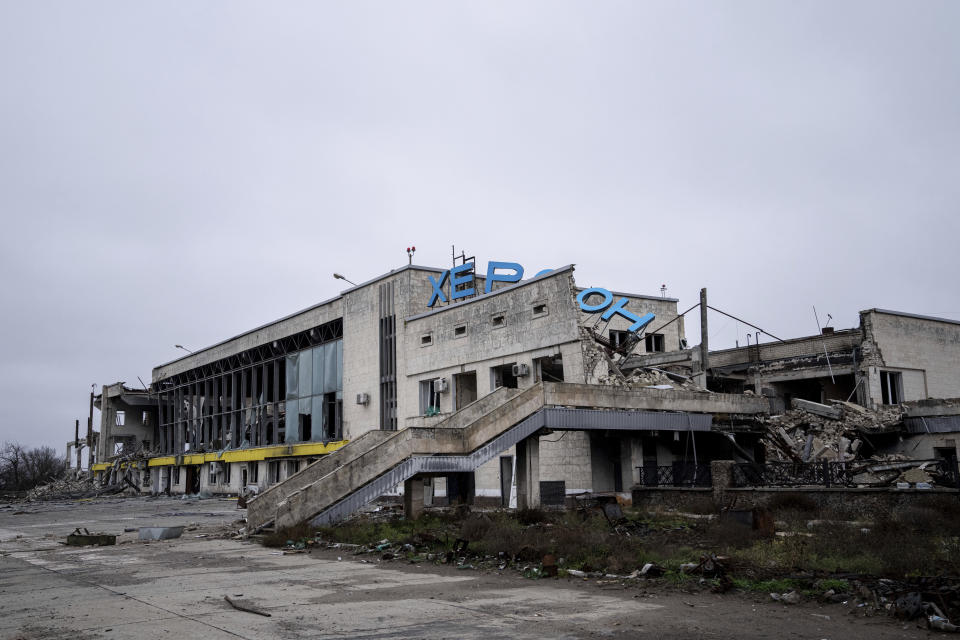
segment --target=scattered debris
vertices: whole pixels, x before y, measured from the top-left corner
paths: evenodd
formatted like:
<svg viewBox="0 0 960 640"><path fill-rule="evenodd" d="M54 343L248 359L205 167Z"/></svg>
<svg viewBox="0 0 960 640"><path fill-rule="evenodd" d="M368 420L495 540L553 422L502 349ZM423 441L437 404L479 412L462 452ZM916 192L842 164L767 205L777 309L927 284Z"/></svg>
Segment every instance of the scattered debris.
<svg viewBox="0 0 960 640"><path fill-rule="evenodd" d="M182 534L185 528L184 526L175 526L171 527L141 527L139 530L139 540L158 540L179 538Z"/></svg>
<svg viewBox="0 0 960 640"><path fill-rule="evenodd" d="M78 476L73 472L68 472L65 476L51 481L27 491L23 499L29 502L89 498L120 493L128 488L128 484L123 482L98 488L88 473L82 471Z"/></svg>
<svg viewBox="0 0 960 640"><path fill-rule="evenodd" d="M795 591L791 591L780 594L774 593L769 593L772 600L786 604L799 604L802 600L801 595Z"/></svg>
<svg viewBox="0 0 960 640"><path fill-rule="evenodd" d="M246 605L239 604L239 603L233 600L228 596L224 596L224 600L229 604L235 609L241 611L263 616L266 617L271 617L271 614L264 611L253 608Z"/></svg>
<svg viewBox="0 0 960 640"><path fill-rule="evenodd" d="M66 539L66 544L72 546L106 546L115 545L117 536L112 534L92 534L85 528L81 532L81 528L76 528L74 532L68 535Z"/></svg>
<svg viewBox="0 0 960 640"><path fill-rule="evenodd" d="M622 377L615 372L611 375L601 376L596 381L600 384L632 389L650 388L668 390L673 389L706 393L710 392L696 384L692 379L676 374L653 368L637 368Z"/></svg>

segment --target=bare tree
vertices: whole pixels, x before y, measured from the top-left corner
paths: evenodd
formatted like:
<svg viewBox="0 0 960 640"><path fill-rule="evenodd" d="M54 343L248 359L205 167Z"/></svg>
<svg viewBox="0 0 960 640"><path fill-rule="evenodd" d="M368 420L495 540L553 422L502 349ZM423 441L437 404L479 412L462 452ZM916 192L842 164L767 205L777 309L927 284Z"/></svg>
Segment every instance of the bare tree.
<svg viewBox="0 0 960 640"><path fill-rule="evenodd" d="M58 455L54 448L47 446L43 446L25 451L24 455L25 465L25 483L31 488L46 483L63 475L68 466L66 458Z"/></svg>
<svg viewBox="0 0 960 640"><path fill-rule="evenodd" d="M0 450L0 488L7 490L18 491L27 490L50 481L62 475L68 466L66 458L59 456L53 448L46 446L28 449L17 443L6 442Z"/></svg>
<svg viewBox="0 0 960 640"><path fill-rule="evenodd" d="M23 447L17 443L5 442L0 450L0 487L10 490L21 490L23 469L24 465L23 454L24 454Z"/></svg>

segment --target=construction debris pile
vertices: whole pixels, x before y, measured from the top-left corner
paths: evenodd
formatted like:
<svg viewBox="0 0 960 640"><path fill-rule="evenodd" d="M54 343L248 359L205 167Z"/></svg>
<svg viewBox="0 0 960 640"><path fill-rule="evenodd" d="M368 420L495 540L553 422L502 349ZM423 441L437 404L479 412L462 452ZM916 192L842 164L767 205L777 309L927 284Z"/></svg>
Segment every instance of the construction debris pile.
<svg viewBox="0 0 960 640"><path fill-rule="evenodd" d="M830 405L801 400L793 400L794 408L781 415L773 416L765 420L766 432L761 436L767 452L768 461L800 464L822 462L850 463L844 466L844 478L849 485L868 486L885 486L900 482L923 487L936 483L948 471L938 461L913 459L901 454L863 456L861 449L870 434L879 434L900 428L903 414L899 405L872 410L851 403L833 400Z"/></svg>
<svg viewBox="0 0 960 640"><path fill-rule="evenodd" d="M133 485L127 482L99 487L95 484L91 474L84 472L77 473L69 470L63 477L55 479L48 483L34 488L28 491L24 499L28 502L88 498L119 493Z"/></svg>
<svg viewBox="0 0 960 640"><path fill-rule="evenodd" d="M676 389L706 393L710 393L698 385L691 379L681 375L670 373L654 368L637 368L621 376L616 372L610 375L599 377L598 383L611 386L632 389L642 389L646 388L661 389Z"/></svg>

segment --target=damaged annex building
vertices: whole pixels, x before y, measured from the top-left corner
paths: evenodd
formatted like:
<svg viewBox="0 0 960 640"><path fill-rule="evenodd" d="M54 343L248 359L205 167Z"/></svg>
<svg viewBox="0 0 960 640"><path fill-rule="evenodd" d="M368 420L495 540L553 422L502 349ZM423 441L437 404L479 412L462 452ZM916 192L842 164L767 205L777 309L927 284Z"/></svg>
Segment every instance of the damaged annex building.
<svg viewBox="0 0 960 640"><path fill-rule="evenodd" d="M108 384L96 399L101 415L95 474L105 484L122 475L145 492L251 495L247 510L252 525L333 520L384 494L403 494L409 514L429 504L482 501L503 506L561 505L570 496L588 492L628 492L633 486L708 482L711 460L731 460L741 463L880 460L874 456L906 456L910 438L933 438L916 450L931 458L944 456L954 422L941 420L927 431L915 434L899 412L895 422L874 410L932 397L960 396L960 373L937 359L960 361L960 323L874 310L862 312L860 329L723 351L687 347L684 319L674 298L578 288L572 264L523 279L521 265L491 262L483 276L470 261L449 269L407 265L346 290L334 298L155 368L148 389ZM839 420L816 415L819 407L838 412ZM911 349L896 346L912 338Z"/></svg>
<svg viewBox="0 0 960 640"><path fill-rule="evenodd" d="M860 327L843 330L825 328L817 335L709 352L707 383L709 390L762 396L770 402L771 416L764 421L762 460L797 465L819 462L838 463L832 480L839 484L862 486L886 486L902 480L909 483L957 485L957 451L955 434L960 433L960 401L953 399L960 394L960 321L878 309L860 311ZM657 366L669 371L688 374L702 367L699 351L690 349L668 354L639 354L629 359L632 366ZM797 480L786 472L785 483Z"/></svg>

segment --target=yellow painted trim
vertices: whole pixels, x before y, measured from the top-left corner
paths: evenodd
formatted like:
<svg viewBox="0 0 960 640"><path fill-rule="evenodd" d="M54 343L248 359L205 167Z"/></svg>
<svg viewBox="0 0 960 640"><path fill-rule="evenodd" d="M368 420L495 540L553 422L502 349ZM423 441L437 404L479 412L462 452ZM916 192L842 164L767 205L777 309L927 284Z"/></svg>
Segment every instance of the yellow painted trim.
<svg viewBox="0 0 960 640"><path fill-rule="evenodd" d="M92 470L95 472L105 471L112 467L112 463L97 463L92 466Z"/></svg>
<svg viewBox="0 0 960 640"><path fill-rule="evenodd" d="M234 450L222 452L187 454L182 455L182 465L198 465L207 462L221 461L226 462L241 462L260 461L271 458L327 455L345 446L350 441L345 440L327 443L304 443ZM160 456L149 459L148 467L172 466L176 464L178 456ZM94 465L94 471L103 471L112 467L112 463L101 463Z"/></svg>

